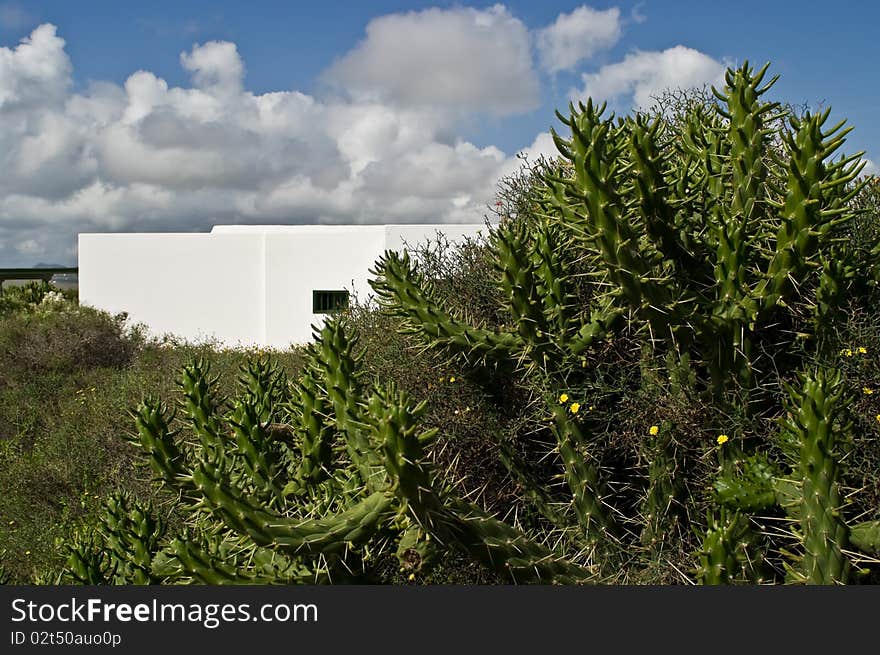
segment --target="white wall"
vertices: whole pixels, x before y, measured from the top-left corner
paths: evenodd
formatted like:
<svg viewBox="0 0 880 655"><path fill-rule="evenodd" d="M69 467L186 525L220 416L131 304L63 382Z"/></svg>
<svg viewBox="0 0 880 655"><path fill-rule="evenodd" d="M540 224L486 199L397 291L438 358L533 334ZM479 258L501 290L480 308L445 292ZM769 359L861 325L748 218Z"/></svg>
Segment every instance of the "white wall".
<svg viewBox="0 0 880 655"><path fill-rule="evenodd" d="M386 249L401 250L404 242L412 246L433 239L439 230L450 240L486 232L486 225L448 225L280 226L215 226L211 233L79 234L79 302L114 313L127 312L132 321L146 324L150 332L157 336L168 333L196 342L211 337L230 347L257 345L278 348L311 340L313 324L319 324L325 316L312 314L312 290L347 290L363 300L371 296L368 271Z"/></svg>

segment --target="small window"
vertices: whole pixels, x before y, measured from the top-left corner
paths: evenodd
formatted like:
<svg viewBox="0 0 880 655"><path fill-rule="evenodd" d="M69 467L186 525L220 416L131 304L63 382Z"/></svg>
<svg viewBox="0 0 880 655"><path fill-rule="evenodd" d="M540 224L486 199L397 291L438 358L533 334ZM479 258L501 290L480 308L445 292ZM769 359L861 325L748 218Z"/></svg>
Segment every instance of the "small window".
<svg viewBox="0 0 880 655"><path fill-rule="evenodd" d="M331 313L347 309L349 305L349 292L344 290L313 290L313 313L318 314Z"/></svg>

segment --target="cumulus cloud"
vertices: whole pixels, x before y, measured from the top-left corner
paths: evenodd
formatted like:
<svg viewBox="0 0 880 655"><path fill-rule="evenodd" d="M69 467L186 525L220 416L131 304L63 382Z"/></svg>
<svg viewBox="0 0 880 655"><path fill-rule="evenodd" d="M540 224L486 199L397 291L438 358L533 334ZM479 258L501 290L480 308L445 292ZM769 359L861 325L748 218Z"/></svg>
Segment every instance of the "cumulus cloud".
<svg viewBox="0 0 880 655"><path fill-rule="evenodd" d="M505 115L533 109L538 105L539 83L533 66L528 29L501 4L482 10L470 8L432 9L384 16L371 20L367 26L365 39L335 63L324 75L325 80L344 89L358 99L369 99L406 107L438 107L456 111L483 111L498 115Z"/></svg>
<svg viewBox="0 0 880 655"><path fill-rule="evenodd" d="M241 91L244 72L244 65L240 58L235 44L228 42L213 41L203 45L194 47L190 53L181 53L180 58L182 66L193 74L193 80L197 87L215 95L234 93Z"/></svg>
<svg viewBox="0 0 880 655"><path fill-rule="evenodd" d="M0 48L0 108L5 110L14 109L26 109L34 105L43 105L60 100L70 84L71 64L64 49L65 43L57 34L55 26L48 24L39 26L14 49L4 47Z"/></svg>
<svg viewBox="0 0 880 655"><path fill-rule="evenodd" d="M592 56L597 52L611 47L619 40L622 32L619 8L597 10L583 4L568 14L561 13L552 25L538 31L536 35L536 42L542 67L552 73L572 69L583 60Z"/></svg>
<svg viewBox="0 0 880 655"><path fill-rule="evenodd" d="M572 98L583 99L590 97L597 101L607 101L615 103L630 99L635 107L648 108L654 103L654 98L667 89L700 87L706 84L723 85L723 75L727 65L699 51L680 45L661 51L639 51L628 54L622 61L603 66L596 72L582 75L583 89L571 91Z"/></svg>
<svg viewBox="0 0 880 655"><path fill-rule="evenodd" d="M147 70L134 71L122 85L98 81L75 93L70 86L73 68L54 25L41 25L15 47L0 49L0 225L0 259L10 265L31 265L37 255L43 260L64 263L73 261L77 231L205 231L216 223L297 223L480 222L500 174L516 160L492 146L480 147L456 137L451 111L358 96L324 99L293 90L255 94L245 89L245 67L233 43L213 42L196 45L179 56L182 67L191 75L191 84L177 87ZM496 24L508 30L513 19L498 9L463 14L474 24Z"/></svg>

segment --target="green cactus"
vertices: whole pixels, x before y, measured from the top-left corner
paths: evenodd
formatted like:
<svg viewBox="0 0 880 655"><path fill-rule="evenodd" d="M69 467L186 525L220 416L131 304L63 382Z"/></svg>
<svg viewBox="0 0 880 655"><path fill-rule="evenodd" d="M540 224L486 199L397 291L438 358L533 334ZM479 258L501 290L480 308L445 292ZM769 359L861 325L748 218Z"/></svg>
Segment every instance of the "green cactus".
<svg viewBox="0 0 880 655"><path fill-rule="evenodd" d="M598 579L584 556L570 559L458 497L434 473L424 452L438 430L418 427L426 403L415 404L393 386L374 386L367 397L353 340L339 319L326 324L308 350L309 358L299 380L292 384L265 357L249 362L242 370L239 393L228 412L222 412L208 365L199 360L185 367L182 377L183 412L199 441L186 444L172 427L178 419L161 402L147 399L134 414L137 431L135 438L159 482L179 492L189 516L184 534L169 535L148 509L133 504L124 496L113 497L106 503L103 529L86 535L71 549L66 572L67 579L87 584L172 582L214 584L278 584L365 581L373 576L372 565L394 550L405 571L425 571L442 559L443 552L455 548L516 582L581 583Z"/></svg>
<svg viewBox="0 0 880 655"><path fill-rule="evenodd" d="M876 554L880 530L877 522L864 522L849 527L845 519L839 481L841 465L840 439L848 433L851 425L846 417L847 402L841 373L835 369L820 369L812 373L800 375L800 387L788 386L788 398L779 436L779 447L790 464L790 471L784 471L765 456L755 455L739 460L714 483L716 498L720 504L745 512L764 513L777 506L784 510L794 527L792 533L798 548L788 550L787 570L790 581L812 584L846 584L849 580L850 562L846 552L851 546L868 554Z"/></svg>
<svg viewBox="0 0 880 655"><path fill-rule="evenodd" d="M533 213L504 220L488 237L503 302L504 325L472 325L444 310L438 292L409 256L387 252L374 266L372 284L386 312L400 319L402 331L421 335L429 346L460 356L464 367L501 366L523 377L544 399L543 415L553 416L557 463L583 535L609 546L626 544L636 533L646 547L681 520L713 539L717 570L726 538L739 535L744 518L712 519L709 531L696 520L675 473L679 467L668 440L650 439L639 445L639 459L645 463L645 485L636 514L632 502L617 508L607 489L623 484L608 478L588 427L576 425L556 401L557 391L587 384L582 368L602 343L623 327L640 337L652 362L665 362L671 385L696 387L698 401L727 414L734 410L757 422L777 410L781 380L791 376L813 357L827 357L828 330L858 271L854 253L845 242L846 230L860 211L853 205L863 190L861 153L832 160L850 130L841 124L826 128L830 112L798 114L764 97L777 79L766 80L768 65L755 72L747 63L726 73L724 89L714 89L715 104L695 106L681 122L642 115L617 119L590 99L557 114L568 134L551 133L560 156L543 169L531 194ZM803 526L806 555L801 570L808 580L845 580L846 531L834 522L836 486L805 471L786 485L772 460L746 442L721 452L729 467L717 480L709 502L751 513L783 506ZM570 531L571 523L507 451L501 457L529 501L560 530ZM818 460L823 446L812 444L810 466L827 466L830 459ZM809 432L815 440L825 418L816 418ZM860 256L875 271L878 253ZM805 504L802 484L808 485L812 500ZM750 558L761 558L751 545Z"/></svg>
<svg viewBox="0 0 880 655"><path fill-rule="evenodd" d="M767 337L764 326L778 322L778 312L798 304L806 290L818 292L817 311L827 311L842 271L830 270L821 277L822 262L834 262L830 249L855 213L849 204L862 187L853 183L862 166L858 154L832 163L827 161L846 139L842 124L823 132L829 113L796 117L761 99L776 79L762 86L767 66L754 73L747 63L728 74L714 114L695 110L679 140L659 118L652 122L641 115L616 122L590 101L571 107L569 117L558 115L570 132L570 139L553 133L563 163L546 176L540 218L531 226L498 227L493 243L502 288L506 291L515 331L469 327L442 311L432 298L431 288L406 258L388 252L376 265L374 287L391 311L404 318L407 329L422 333L434 345L493 360L521 360L529 354L549 372L564 369L565 353L579 353L616 326L621 316L631 311L656 349L681 351L706 368L711 386L720 392L733 384L750 386L761 363L753 342ZM570 243L589 264L587 286L594 289L591 307L577 307L572 290L583 285L559 262L576 260ZM777 331L772 334L778 348L793 337ZM792 124L790 135L779 126L783 116Z"/></svg>
<svg viewBox="0 0 880 655"><path fill-rule="evenodd" d="M869 521L860 523L850 526L849 531L849 540L850 544L867 554L875 556L880 556L880 521Z"/></svg>
<svg viewBox="0 0 880 655"><path fill-rule="evenodd" d="M839 460L837 430L846 430L842 400L844 391L839 371L824 371L820 369L815 375L803 376L801 389L790 388L792 406L783 424L784 436L791 450L790 454L796 465L793 472L802 491L800 505L797 512L803 549L801 567L791 570L795 579L814 584L847 583L849 563L843 552L849 545L849 531L841 512L842 500L839 488Z"/></svg>
<svg viewBox="0 0 880 655"><path fill-rule="evenodd" d="M762 581L761 573L762 561L755 556L754 538L747 519L740 513L727 511L722 507L717 516L711 515L707 516L707 528L702 541L702 545L699 555L700 564L696 573L698 581L704 585L725 585L737 583L758 583Z"/></svg>
<svg viewBox="0 0 880 655"><path fill-rule="evenodd" d="M66 545L67 557L60 577L61 581L69 584L98 585L112 584L115 580L118 564L104 547L104 543L100 536L92 532L75 533Z"/></svg>
<svg viewBox="0 0 880 655"><path fill-rule="evenodd" d="M66 564L61 575L62 581L93 585L107 584L147 585L161 582L152 573L153 559L165 534L166 528L164 521L155 517L152 506L134 501L126 492L112 494L104 503L100 524L96 529L80 529L65 546Z"/></svg>

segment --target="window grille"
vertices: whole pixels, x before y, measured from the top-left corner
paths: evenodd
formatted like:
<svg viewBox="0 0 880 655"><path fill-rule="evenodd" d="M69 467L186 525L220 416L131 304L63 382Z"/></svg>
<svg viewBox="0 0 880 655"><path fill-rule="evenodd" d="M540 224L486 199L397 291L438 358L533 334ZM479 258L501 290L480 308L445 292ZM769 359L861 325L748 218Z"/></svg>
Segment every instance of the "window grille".
<svg viewBox="0 0 880 655"><path fill-rule="evenodd" d="M344 290L313 290L313 307L312 312L315 314L321 314L332 313L347 309L349 305L349 292Z"/></svg>

